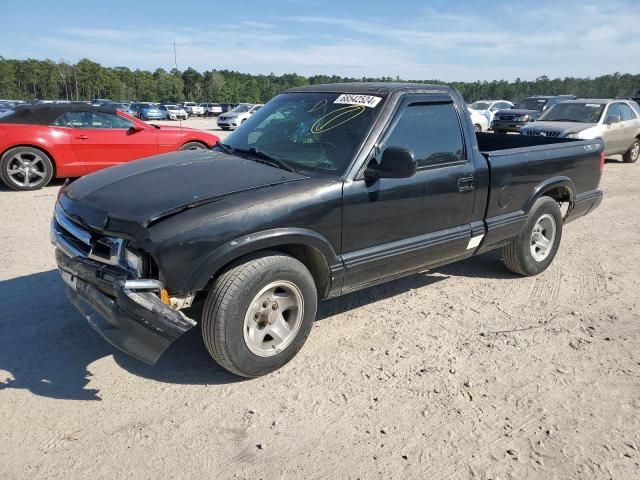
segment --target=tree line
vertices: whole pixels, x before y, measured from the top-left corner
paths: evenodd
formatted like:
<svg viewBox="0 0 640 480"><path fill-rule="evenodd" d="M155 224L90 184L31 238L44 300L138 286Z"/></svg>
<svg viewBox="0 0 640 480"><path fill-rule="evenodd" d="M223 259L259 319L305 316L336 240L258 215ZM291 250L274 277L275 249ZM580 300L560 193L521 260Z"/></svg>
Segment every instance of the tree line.
<svg viewBox="0 0 640 480"><path fill-rule="evenodd" d="M87 59L83 59L74 64L62 61L28 59L24 60L5 59L0 56L0 98L13 99L85 100L95 98L105 98L128 101L171 102L189 101L202 102L265 102L280 92L289 88L311 84L363 81L400 81L400 77L360 78L320 75L306 77L298 74L270 75L257 75L225 70L209 70L200 72L190 67L182 71L175 69L168 71L159 67L154 71L136 69L132 70L126 67L106 67ZM640 75L614 73L593 78L579 78L569 77L551 79L544 75L532 81L519 80L511 81L503 80L447 83L461 91L466 101L471 102L481 99L505 99L515 101L530 95L572 94L583 97L631 97L640 87ZM416 82L438 84L446 83L436 80L406 80Z"/></svg>

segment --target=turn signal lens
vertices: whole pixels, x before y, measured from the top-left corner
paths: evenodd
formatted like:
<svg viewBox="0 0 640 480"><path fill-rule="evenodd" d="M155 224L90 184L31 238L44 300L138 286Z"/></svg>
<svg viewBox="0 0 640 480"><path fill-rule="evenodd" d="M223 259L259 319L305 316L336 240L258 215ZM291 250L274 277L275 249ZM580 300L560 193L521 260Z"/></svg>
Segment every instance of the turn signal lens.
<svg viewBox="0 0 640 480"><path fill-rule="evenodd" d="M160 298L163 303L169 306L170 306L170 298L167 290L163 288L160 293Z"/></svg>
<svg viewBox="0 0 640 480"><path fill-rule="evenodd" d="M606 157L604 151L600 153L600 172L604 172L605 158Z"/></svg>

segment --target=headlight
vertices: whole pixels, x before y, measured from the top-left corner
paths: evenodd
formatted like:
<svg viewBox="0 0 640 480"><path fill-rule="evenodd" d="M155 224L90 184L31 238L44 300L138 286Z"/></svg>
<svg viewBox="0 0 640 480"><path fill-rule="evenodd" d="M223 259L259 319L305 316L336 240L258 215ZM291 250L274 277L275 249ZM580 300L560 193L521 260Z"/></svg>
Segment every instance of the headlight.
<svg viewBox="0 0 640 480"><path fill-rule="evenodd" d="M529 117L528 115L524 115L515 118L515 121L527 122L529 121Z"/></svg>
<svg viewBox="0 0 640 480"><path fill-rule="evenodd" d="M142 273L143 267L143 261L142 257L133 251L127 248L125 251L125 261L128 267L139 275L143 274Z"/></svg>
<svg viewBox="0 0 640 480"><path fill-rule="evenodd" d="M566 138L576 139L580 139L581 138L580 133L574 133L566 135Z"/></svg>

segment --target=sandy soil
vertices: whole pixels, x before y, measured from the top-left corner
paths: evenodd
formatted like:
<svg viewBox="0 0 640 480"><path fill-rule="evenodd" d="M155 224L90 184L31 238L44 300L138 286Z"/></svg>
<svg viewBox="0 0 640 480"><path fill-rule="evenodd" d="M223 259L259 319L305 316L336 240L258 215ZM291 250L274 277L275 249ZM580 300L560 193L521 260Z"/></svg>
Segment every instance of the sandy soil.
<svg viewBox="0 0 640 480"><path fill-rule="evenodd" d="M503 268L498 254L493 253L324 303L311 336L297 358L281 371L264 378L244 382L222 371L208 356L196 329L175 343L154 368L116 352L97 335L66 300L48 239L49 221L59 183L31 193L0 192L0 479L148 478L253 479L333 478L508 479L640 479L640 308L637 294L640 277L640 166L608 162L602 184L606 197L600 210L566 227L558 257L545 273L535 278L516 278Z"/></svg>

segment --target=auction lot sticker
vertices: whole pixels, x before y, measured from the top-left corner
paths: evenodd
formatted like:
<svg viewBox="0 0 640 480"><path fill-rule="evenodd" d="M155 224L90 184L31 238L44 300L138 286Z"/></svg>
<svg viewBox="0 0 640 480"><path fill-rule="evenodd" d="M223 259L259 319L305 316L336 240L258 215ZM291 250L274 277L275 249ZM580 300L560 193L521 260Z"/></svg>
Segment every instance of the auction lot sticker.
<svg viewBox="0 0 640 480"><path fill-rule="evenodd" d="M341 94L334 102L335 104L339 104L360 105L371 108L375 108L382 98L380 97L370 95L348 94Z"/></svg>

